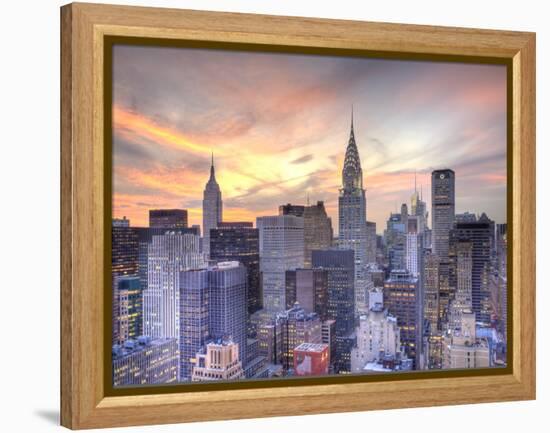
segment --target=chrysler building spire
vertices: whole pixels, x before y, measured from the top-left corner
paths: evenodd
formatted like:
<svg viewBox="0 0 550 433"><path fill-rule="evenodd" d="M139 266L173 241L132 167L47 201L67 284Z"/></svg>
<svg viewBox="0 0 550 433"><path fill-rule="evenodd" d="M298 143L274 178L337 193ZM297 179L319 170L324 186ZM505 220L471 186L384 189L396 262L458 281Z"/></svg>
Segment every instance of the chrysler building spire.
<svg viewBox="0 0 550 433"><path fill-rule="evenodd" d="M362 172L359 154L355 140L353 118L353 106L352 106L350 135L345 155L343 171L342 172L342 187L347 190L362 189L363 185L362 178Z"/></svg>

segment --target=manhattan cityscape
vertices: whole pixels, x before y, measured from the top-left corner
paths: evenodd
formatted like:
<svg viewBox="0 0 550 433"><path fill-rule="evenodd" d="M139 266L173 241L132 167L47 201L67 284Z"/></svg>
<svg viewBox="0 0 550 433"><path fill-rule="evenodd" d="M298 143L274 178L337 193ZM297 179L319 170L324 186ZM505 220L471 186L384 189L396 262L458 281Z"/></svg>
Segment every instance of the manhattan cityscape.
<svg viewBox="0 0 550 433"><path fill-rule="evenodd" d="M315 147L317 122L292 127L302 135L281 132L281 152L293 161L279 165L266 163L271 148L235 146L234 155L224 146L217 148L215 135L200 146L199 135L178 127L164 129L159 115L147 117L130 91L147 74L133 64L135 54L122 48L114 53L114 137L112 247L112 375L113 387L279 378L506 367L507 356L507 240L505 176L505 124L500 124L501 100L495 97L506 82L492 79L501 71L477 65L458 66L453 76L492 82L496 92L473 93L464 112L478 118L476 134L464 127L459 138L470 143L459 157L453 144L440 145L438 160L428 165L413 150L401 161L380 150L386 141L367 135L363 104L346 104L346 122L336 120L329 125L345 134L345 140ZM286 57L254 57L261 62L286 62L284 72L289 76L310 60L307 56ZM236 121L219 133L258 138L264 125L242 131ZM244 163L259 161L254 178L262 188L251 186L234 160ZM380 80L407 81L388 74L398 61L369 62L367 67L383 69ZM144 163L181 173L175 177L132 168ZM173 60L185 49L153 54L150 67L161 58ZM384 154L404 167L382 171L379 160ZM327 168L300 172L315 159L323 158ZM151 162L150 149L169 152L162 162ZM196 65L213 54L198 50L181 56L196 56ZM338 78L330 78L321 87L341 89ZM474 136L488 140L494 148L480 147ZM197 116L213 128L217 117ZM329 59L331 69L340 70L340 59ZM188 155L184 163L172 155L177 151ZM164 119L180 119L172 108ZM247 62L235 61L248 75ZM310 146L315 150L300 155L295 153ZM295 91L304 84L284 83ZM402 67L416 73L417 63ZM402 155L408 144L397 140ZM269 180L276 170L282 181ZM233 68L230 52L224 65ZM130 78L116 80L124 71ZM369 80L369 73L357 83Z"/></svg>

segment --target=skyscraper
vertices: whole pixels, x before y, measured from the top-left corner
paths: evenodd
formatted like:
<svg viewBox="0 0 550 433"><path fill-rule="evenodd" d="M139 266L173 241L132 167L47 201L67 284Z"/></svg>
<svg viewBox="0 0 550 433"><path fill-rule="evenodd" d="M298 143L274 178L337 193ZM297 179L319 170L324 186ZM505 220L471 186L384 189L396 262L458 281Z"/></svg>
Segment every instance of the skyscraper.
<svg viewBox="0 0 550 433"><path fill-rule="evenodd" d="M180 272L205 266L202 254L199 251L199 241L198 236L191 234L180 234L173 232L166 232L166 234L158 236L154 235L151 242L148 246L148 283L147 288L143 293L144 325L144 334L154 338L174 338L179 339L179 317L180 313L179 304L179 276Z"/></svg>
<svg viewBox="0 0 550 433"><path fill-rule="evenodd" d="M476 221L460 222L456 223L451 235L451 242L468 241L472 242L472 308L478 322L483 322L487 324L490 322L489 299L489 283L492 245L494 237L494 223L484 212Z"/></svg>
<svg viewBox="0 0 550 433"><path fill-rule="evenodd" d="M449 250L449 233L453 226L455 215L455 174L453 170L446 169L436 170L432 172L432 251L442 260L446 260Z"/></svg>
<svg viewBox="0 0 550 433"><path fill-rule="evenodd" d="M186 228L188 225L188 215L187 210L183 209L153 209L149 211L149 227L153 227L169 229L180 228Z"/></svg>
<svg viewBox="0 0 550 433"><path fill-rule="evenodd" d="M308 313L316 312L322 321L327 320L328 290L328 276L327 271L320 269L298 269L286 271L286 302L287 308L292 308L297 301L303 309Z"/></svg>
<svg viewBox="0 0 550 433"><path fill-rule="evenodd" d="M289 203L284 205L279 205L279 215L293 215L299 217L303 217L304 221L304 268L311 268L311 251L315 249L323 249L330 248L332 244L333 232L331 219L326 212L323 201L319 201L314 205L294 205Z"/></svg>
<svg viewBox="0 0 550 433"><path fill-rule="evenodd" d="M275 312L284 311L286 304L285 271L303 268L304 258L304 218L291 215L274 216L258 217L256 225L259 231L260 257L260 267L263 295L263 305L267 310Z"/></svg>
<svg viewBox="0 0 550 433"><path fill-rule="evenodd" d="M220 188L216 180L215 175L214 160L212 154L212 158L209 179L205 187L203 195L203 252L209 256L210 250L210 230L216 228L223 219L222 216L222 197Z"/></svg>
<svg viewBox="0 0 550 433"><path fill-rule="evenodd" d="M210 257L212 261L220 262L237 261L241 263L245 266L247 273L247 305L248 313L251 314L259 310L262 306L262 297L260 285L260 278L259 237L259 233L258 229L252 227L252 223L234 223L222 222L217 229L210 230Z"/></svg>
<svg viewBox="0 0 550 433"><path fill-rule="evenodd" d="M415 277L421 277L422 269L422 236L419 232L418 227L418 216L410 216L408 219L406 239L406 261L405 259L406 269Z"/></svg>
<svg viewBox="0 0 550 433"><path fill-rule="evenodd" d="M311 268L312 262L311 255L313 250L318 250L330 248L332 244L333 232L331 218L327 216L323 201L319 201L314 205L306 206L304 210L304 268Z"/></svg>
<svg viewBox="0 0 550 433"><path fill-rule="evenodd" d="M129 339L135 339L143 334L143 314L142 293L139 276L122 276L117 277L118 307L118 311L117 322L112 324L119 327L119 340L123 342Z"/></svg>
<svg viewBox="0 0 550 433"><path fill-rule="evenodd" d="M330 320L335 320L335 339L336 345L334 358L331 362L336 373L350 372L351 350L355 343L355 338L353 334L355 319L355 289L354 285L355 273L354 250L331 249L329 250L313 250L312 255L313 268L326 270L328 277L328 300L327 315Z"/></svg>
<svg viewBox="0 0 550 433"><path fill-rule="evenodd" d="M351 353L351 371L355 373L362 372L367 363L383 361L384 357L400 358L401 354L401 350L400 331L395 317L389 314L387 309L384 309L383 302L383 295L381 291L371 291L370 296L371 300L368 313L360 316L359 323L356 331L357 337L357 342ZM373 302L375 298L379 302Z"/></svg>
<svg viewBox="0 0 550 433"><path fill-rule="evenodd" d="M453 299L450 304L449 319L449 329L453 330L460 329L463 312L471 312L472 308L472 258L473 246L471 242L467 240L451 242L450 251L454 276L455 293Z"/></svg>
<svg viewBox="0 0 550 433"><path fill-rule="evenodd" d="M367 264L372 264L376 263L377 240L376 229L376 223L374 222L367 221L367 254L366 256Z"/></svg>
<svg viewBox="0 0 550 433"><path fill-rule="evenodd" d="M126 276L134 276L138 274L138 238L134 228L130 226L130 221L124 217L121 219L113 219L112 222L111 234L112 238L111 243L111 262L112 260L111 273L112 301L112 321L113 325L112 340L113 345L123 341L119 334L120 328L117 324L119 320L119 301L120 297L118 291L118 278Z"/></svg>
<svg viewBox="0 0 550 433"><path fill-rule="evenodd" d="M180 380L190 380L195 356L210 339L229 339L238 345L239 359L244 363L246 359L246 269L239 262L223 262L205 269L191 270L180 273L180 352L181 356L180 371Z"/></svg>
<svg viewBox="0 0 550 433"><path fill-rule="evenodd" d="M353 112L352 113L350 136L346 150L342 174L342 187L339 193L338 205L339 225L339 236L338 245L342 250L354 250L355 270L355 285L356 289L364 288L366 279L365 272L367 261L367 215L365 191L363 187L363 176L359 154L354 135Z"/></svg>
<svg viewBox="0 0 550 433"><path fill-rule="evenodd" d="M408 357L414 360L417 369L419 364L421 337L421 311L422 299L419 287L419 281L408 272L403 270L395 270L391 272L390 277L384 284L384 306L388 309L389 313L397 318L397 323L400 329L400 337L406 353Z"/></svg>
<svg viewBox="0 0 550 433"><path fill-rule="evenodd" d="M180 282L179 286L180 290L179 303L180 301L180 327L179 325L180 336L178 348L180 353L179 376L179 381L189 381L191 378L194 361L196 355L206 343L209 338L209 294L210 296L208 273L204 270L190 270L179 274Z"/></svg>
<svg viewBox="0 0 550 433"><path fill-rule="evenodd" d="M247 334L246 282L247 278L246 268L238 262L221 262L205 271L208 275L209 299L209 334L211 338L218 339L229 338L238 345L239 357L244 366L246 360Z"/></svg>
<svg viewBox="0 0 550 433"><path fill-rule="evenodd" d="M312 253L312 260L314 269L321 269L327 271L328 295L328 303L327 312L328 318L336 321L336 335L339 337L347 336L353 331L354 327L355 294L354 287L354 267L355 263L353 250L329 249L331 250L314 250Z"/></svg>

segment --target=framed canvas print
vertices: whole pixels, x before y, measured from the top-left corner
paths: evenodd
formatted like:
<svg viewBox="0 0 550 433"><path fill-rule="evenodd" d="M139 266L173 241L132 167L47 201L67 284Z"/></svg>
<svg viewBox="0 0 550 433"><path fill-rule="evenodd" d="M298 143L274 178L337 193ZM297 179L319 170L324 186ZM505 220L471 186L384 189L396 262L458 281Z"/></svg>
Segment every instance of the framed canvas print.
<svg viewBox="0 0 550 433"><path fill-rule="evenodd" d="M83 4L62 7L62 123L61 127L62 263L61 422L70 429L529 399L535 398L535 35L526 33Z"/></svg>

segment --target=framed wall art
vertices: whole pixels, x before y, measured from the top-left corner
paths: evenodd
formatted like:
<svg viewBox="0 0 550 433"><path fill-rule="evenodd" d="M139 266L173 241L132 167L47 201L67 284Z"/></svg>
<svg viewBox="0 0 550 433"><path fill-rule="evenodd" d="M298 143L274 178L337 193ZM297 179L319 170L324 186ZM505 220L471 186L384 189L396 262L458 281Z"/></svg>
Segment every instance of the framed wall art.
<svg viewBox="0 0 550 433"><path fill-rule="evenodd" d="M61 8L61 159L62 165L61 424L72 429L530 399L535 396L535 35L528 33L72 3Z"/></svg>

